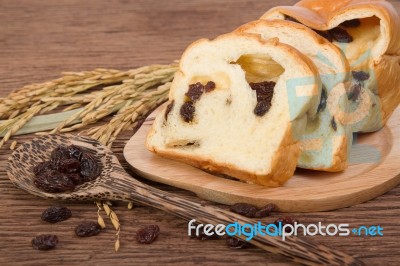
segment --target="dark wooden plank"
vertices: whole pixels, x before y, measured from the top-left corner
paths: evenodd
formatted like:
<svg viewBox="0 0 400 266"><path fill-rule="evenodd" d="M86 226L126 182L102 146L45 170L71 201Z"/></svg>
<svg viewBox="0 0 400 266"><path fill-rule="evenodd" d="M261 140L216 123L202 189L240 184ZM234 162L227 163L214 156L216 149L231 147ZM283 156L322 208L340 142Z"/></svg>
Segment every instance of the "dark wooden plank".
<svg viewBox="0 0 400 266"><path fill-rule="evenodd" d="M57 77L61 71L89 70L98 67L125 69L155 63L168 63L178 58L186 46L194 40L204 37L210 38L229 31L246 22L257 18L266 10L278 4L292 4L296 1L249 0L245 1L211 0L192 1L178 0L165 1L145 0L82 1L74 0L44 1L0 0L0 96L29 83L44 81ZM0 195L2 210L0 217L0 263L4 265L17 264L21 265L54 264L76 265L86 263L97 265L120 265L173 263L188 265L223 265L240 264L263 265L267 263L278 265L290 264L285 258L269 254L255 248L244 250L230 250L222 240L204 242L187 238L187 222L152 208L142 207L129 210L120 202L115 208L122 225L120 253L113 252L114 232L109 221L107 230L99 236L87 239L77 239L72 230L80 221L97 219L96 208L93 203L65 203L73 212L73 219L54 225L48 225L40 221L40 213L51 204L64 204L39 199L15 188L9 181L5 172L6 160L10 152L5 146L0 152ZM400 213L399 201L400 186L384 195L366 203L336 211L304 214L293 214L303 223L349 223L353 226L364 225L382 225L385 237L313 237L319 242L361 257L368 265L400 265L400 228L398 220ZM56 233L60 238L60 245L56 250L48 252L37 252L30 247L30 238L41 233ZM152 245L138 245L135 241L135 231L142 225L152 223L160 225L162 232L159 239ZM122 162L122 148L133 132L127 132L114 144L114 150ZM153 183L157 187L194 200L200 200L188 192ZM400 11L400 1L392 0L393 5ZM280 216L275 214L264 221L271 222ZM22 136L14 138L20 142L32 136Z"/></svg>

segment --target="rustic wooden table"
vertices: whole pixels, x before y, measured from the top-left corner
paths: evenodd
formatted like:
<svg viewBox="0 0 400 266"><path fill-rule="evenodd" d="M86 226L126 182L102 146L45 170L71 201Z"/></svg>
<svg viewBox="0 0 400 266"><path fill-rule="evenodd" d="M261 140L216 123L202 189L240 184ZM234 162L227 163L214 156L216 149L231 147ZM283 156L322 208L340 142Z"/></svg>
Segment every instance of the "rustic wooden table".
<svg viewBox="0 0 400 266"><path fill-rule="evenodd" d="M122 69L128 69L155 63L168 63L178 58L187 45L201 37L211 38L234 29L245 22L256 19L268 9L277 4L293 4L296 0L234 0L205 0L197 1L175 0L139 0L87 1L71 0L46 1L0 0L0 96L29 83L45 81L58 77L62 71L72 71L89 70L100 67ZM50 202L30 195L14 187L8 179L5 170L10 151L7 145L0 150L0 200L1 204L0 225L0 265L52 265L57 264L74 265L90 263L94 265L155 265L169 263L188 265L198 264L207 265L228 265L237 264L260 265L282 265L291 264L286 258L269 254L256 248L233 250L226 247L224 240L204 241L189 239L187 235L187 222L153 208L139 207L129 211L125 203L118 203L114 208L120 218L122 226L120 252L114 252L114 232L108 220L106 231L98 236L86 239L77 239L72 230L82 220L97 220L96 207L92 202L80 203ZM321 243L360 257L369 265L400 265L400 243L399 206L400 190L399 186L386 194L366 203L335 211L304 214L291 214L302 222L349 223L353 226L366 225L381 225L384 229L384 237L313 237ZM51 226L40 221L40 215L43 210L52 204L64 204L73 210L73 219ZM49 252L39 252L30 248L30 239L40 233L53 233L59 235L60 243L57 249ZM138 245L135 240L135 231L143 225L157 223L162 232L158 240L151 245ZM123 163L122 148L133 132L127 132L114 145L113 149ZM190 193L158 184L153 185L194 200L200 200ZM21 142L33 136L21 136L13 138ZM271 222L281 215L275 214L264 221ZM396 7L400 12L400 1L390 0Z"/></svg>

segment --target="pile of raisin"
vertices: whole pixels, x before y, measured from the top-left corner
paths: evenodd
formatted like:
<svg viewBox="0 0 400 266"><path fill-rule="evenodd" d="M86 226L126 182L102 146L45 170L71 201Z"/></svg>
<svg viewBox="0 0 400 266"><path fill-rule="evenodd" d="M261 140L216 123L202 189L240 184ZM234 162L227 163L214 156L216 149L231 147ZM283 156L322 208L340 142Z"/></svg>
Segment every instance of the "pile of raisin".
<svg viewBox="0 0 400 266"><path fill-rule="evenodd" d="M243 203L239 203L232 205L230 208L231 211L249 218L261 218L269 216L271 212L276 211L278 206L274 205L276 204L270 203L261 208L258 208L258 207L251 204Z"/></svg>
<svg viewBox="0 0 400 266"><path fill-rule="evenodd" d="M92 154L85 152L78 146L74 145L68 146L60 146L53 150L51 153L50 161L41 162L32 169L35 176L34 183L36 187L46 192L55 193L68 191L72 191L76 186L95 179L100 175L101 169L96 159Z"/></svg>
<svg viewBox="0 0 400 266"><path fill-rule="evenodd" d="M72 215L71 211L68 208L59 206L48 207L43 213L42 212L41 219L44 221L51 223L55 223L63 221L69 219Z"/></svg>
<svg viewBox="0 0 400 266"><path fill-rule="evenodd" d="M186 100L184 104L182 105L180 110L180 114L185 122L190 122L194 119L195 108L194 104L199 100L204 92L207 93L212 91L216 88L216 84L212 81L208 81L205 86L199 82L192 84L189 85L189 87L188 92L184 95L186 96Z"/></svg>
<svg viewBox="0 0 400 266"><path fill-rule="evenodd" d="M58 243L58 239L56 235L40 235L32 239L31 244L32 242L32 247L39 250L49 250L55 248Z"/></svg>
<svg viewBox="0 0 400 266"><path fill-rule="evenodd" d="M138 243L143 244L150 244L155 241L159 234L160 234L160 230L159 226L155 225L148 225L138 230L136 234L136 238Z"/></svg>
<svg viewBox="0 0 400 266"><path fill-rule="evenodd" d="M265 82L255 83L251 83L249 84L251 88L251 89L256 91L257 101L256 108L255 106L254 113L258 116L262 116L266 114L269 110L271 107L272 97L273 99L274 88L276 85L276 83L272 81L263 81Z"/></svg>

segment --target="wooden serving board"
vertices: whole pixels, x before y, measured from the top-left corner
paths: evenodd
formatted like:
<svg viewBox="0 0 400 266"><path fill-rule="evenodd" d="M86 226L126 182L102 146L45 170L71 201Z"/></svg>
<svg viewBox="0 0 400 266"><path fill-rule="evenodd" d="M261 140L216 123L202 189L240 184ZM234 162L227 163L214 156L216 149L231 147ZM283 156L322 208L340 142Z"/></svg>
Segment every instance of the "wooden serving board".
<svg viewBox="0 0 400 266"><path fill-rule="evenodd" d="M186 164L161 157L147 150L144 144L146 136L157 113L164 109L162 105L148 117L142 126L126 145L124 149L124 155L127 161L136 173L148 179L194 192L201 198L212 201L229 205L240 202L244 202L262 206L269 203L275 203L282 212L310 212L331 210L350 206L370 200L388 191L400 183L400 107L396 110L385 127L378 132L358 135L357 143L353 145L350 157L350 166L346 171L338 173L330 173L300 169L296 170L294 175L284 186L277 188L271 188L249 184L216 176Z"/></svg>

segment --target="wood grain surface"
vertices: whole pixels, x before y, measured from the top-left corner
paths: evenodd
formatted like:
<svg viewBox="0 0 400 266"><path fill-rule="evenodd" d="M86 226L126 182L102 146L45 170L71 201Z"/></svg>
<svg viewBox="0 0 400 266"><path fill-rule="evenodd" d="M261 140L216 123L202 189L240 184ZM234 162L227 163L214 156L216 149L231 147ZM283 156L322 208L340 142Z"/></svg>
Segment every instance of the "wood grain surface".
<svg viewBox="0 0 400 266"><path fill-rule="evenodd" d="M45 81L59 76L61 71L91 70L98 67L127 69L154 63L168 63L178 58L188 44L201 37L211 38L234 29L245 22L256 19L268 9L278 4L293 4L295 0L241 0L203 0L199 1L175 0L162 1L142 0L85 1L73 0L43 1L0 0L0 95L4 96L11 91L29 83ZM116 254L113 249L115 233L109 221L105 232L98 236L86 239L78 239L73 232L74 227L83 220L93 220L97 219L96 206L92 203L74 203L52 202L37 198L15 188L8 179L5 172L6 160L10 153L7 145L0 150L0 196L1 202L0 229L0 265L76 265L88 263L95 265L154 265L167 264L196 265L292 265L284 257L268 254L256 248L233 250L226 247L224 240L202 241L187 238L187 222L152 208L139 207L129 211L124 203L116 203L115 209L120 219L122 226L120 251ZM352 227L378 225L384 228L384 237L312 237L321 243L359 257L369 265L400 265L400 227L399 223L400 209L399 203L400 187L398 186L386 194L366 203L336 211L301 214L290 214L304 223L349 223ZM41 222L40 215L43 210L52 204L63 204L71 208L73 216L70 220L52 225ZM36 234L53 233L59 235L60 243L57 249L49 252L39 252L31 248L30 241ZM151 245L138 245L135 240L135 231L145 224L158 224L162 230L159 239ZM123 146L134 132L126 132L114 145L113 150L126 168L122 153ZM195 201L201 201L191 193L171 187L148 182L155 187L170 191ZM263 221L270 222L285 214L274 214ZM13 138L19 142L33 137L29 135ZM400 13L400 0L391 0L397 9Z"/></svg>
<svg viewBox="0 0 400 266"><path fill-rule="evenodd" d="M144 144L156 116L160 115L164 117L167 103L165 103L150 114L140 128L127 143L124 149L124 157L135 173L150 180L191 191L201 198L223 204L232 205L236 203L247 203L262 207L270 203L276 204L281 212L311 212L332 210L352 206L370 200L387 192L400 183L400 168L397 164L400 160L400 107L396 110L384 128L371 134L360 134L357 138L357 143L352 147L349 158L349 167L344 171L336 173L330 173L298 169L294 174L283 186L275 188L266 187L255 184L249 184L217 176L181 162L165 158L149 151Z"/></svg>

